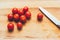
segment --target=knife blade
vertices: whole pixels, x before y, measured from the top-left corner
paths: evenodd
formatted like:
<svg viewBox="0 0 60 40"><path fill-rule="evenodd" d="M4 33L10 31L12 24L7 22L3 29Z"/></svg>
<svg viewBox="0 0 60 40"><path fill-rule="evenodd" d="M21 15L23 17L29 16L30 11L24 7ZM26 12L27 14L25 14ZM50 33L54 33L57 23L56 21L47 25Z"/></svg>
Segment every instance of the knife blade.
<svg viewBox="0 0 60 40"><path fill-rule="evenodd" d="M57 17L55 17L50 13L42 7L39 7L39 10L45 15L56 25L60 28L60 21L55 18Z"/></svg>

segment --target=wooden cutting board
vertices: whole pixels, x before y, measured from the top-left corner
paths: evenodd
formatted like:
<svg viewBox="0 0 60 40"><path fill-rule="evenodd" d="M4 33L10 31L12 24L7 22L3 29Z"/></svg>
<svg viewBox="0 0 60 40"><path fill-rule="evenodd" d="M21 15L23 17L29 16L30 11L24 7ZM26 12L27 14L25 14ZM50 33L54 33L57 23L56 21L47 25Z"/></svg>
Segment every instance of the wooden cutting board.
<svg viewBox="0 0 60 40"><path fill-rule="evenodd" d="M30 11L32 15L30 20L27 20L26 24L24 26L23 24L23 29L19 31L18 29L17 31L16 23L15 22L11 22L14 23L15 27L14 26L14 31L10 33L9 31L8 33L7 26L7 25L9 22L7 18L7 14L11 13L11 9L9 8L6 9L0 9L0 38L10 39L17 38L17 39L20 38L60 38L60 29L58 28L56 28L58 27L54 24L44 15L43 19L40 23L37 19L37 14L40 12L41 13L38 8L30 8L29 11ZM54 8L50 7L52 8L46 8L46 10L47 10L55 16L60 20L60 8Z"/></svg>

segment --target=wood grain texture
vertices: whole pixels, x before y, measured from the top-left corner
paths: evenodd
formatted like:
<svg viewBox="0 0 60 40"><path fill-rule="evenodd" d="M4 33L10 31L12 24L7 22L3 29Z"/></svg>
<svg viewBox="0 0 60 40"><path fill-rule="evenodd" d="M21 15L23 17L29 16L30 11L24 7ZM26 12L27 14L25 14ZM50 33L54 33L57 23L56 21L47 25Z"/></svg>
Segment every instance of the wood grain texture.
<svg viewBox="0 0 60 40"><path fill-rule="evenodd" d="M31 39L40 38L60 38L60 29L56 28L58 27L56 26L46 17L45 18L45 14L42 21L40 23L37 19L37 14L40 12L41 13L38 8L30 8L29 11L30 11L32 15L30 20L28 22L28 19L25 25L23 25L23 29L20 31L18 31L16 27L16 23L15 22L11 22L14 23L15 27L14 26L14 31L12 33L8 32L7 27L7 25L9 22L7 18L7 14L11 13L11 9L0 9L0 38L7 39L11 39L18 38L16 39L21 38L33 38ZM58 19L60 19L60 15L59 17L60 13L60 8L46 8L48 11L56 16L58 16ZM59 14L58 15L58 13L59 13Z"/></svg>
<svg viewBox="0 0 60 40"><path fill-rule="evenodd" d="M41 7L39 6L44 7L59 7L60 9L60 1L57 0L56 2L56 0L52 1L46 1L44 0L45 1L41 0L37 1L39 0L33 1L30 0L26 1L17 1L13 0L15 1L11 0L5 1L7 0L3 1L0 1L0 9L5 8L10 8L17 7L21 8L25 6L31 7L35 8L33 7Z"/></svg>

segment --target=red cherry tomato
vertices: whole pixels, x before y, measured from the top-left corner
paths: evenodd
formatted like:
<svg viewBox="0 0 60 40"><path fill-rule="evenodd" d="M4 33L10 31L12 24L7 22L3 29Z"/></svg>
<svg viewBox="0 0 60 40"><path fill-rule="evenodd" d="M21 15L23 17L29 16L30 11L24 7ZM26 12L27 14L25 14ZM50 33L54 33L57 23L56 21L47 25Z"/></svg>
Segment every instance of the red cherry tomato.
<svg viewBox="0 0 60 40"><path fill-rule="evenodd" d="M22 24L23 23L19 22L17 24L17 29L20 30L22 29Z"/></svg>
<svg viewBox="0 0 60 40"><path fill-rule="evenodd" d="M29 19L31 18L31 14L28 10L25 14L26 18Z"/></svg>
<svg viewBox="0 0 60 40"><path fill-rule="evenodd" d="M11 21L13 20L13 15L12 14L8 14L8 20Z"/></svg>
<svg viewBox="0 0 60 40"><path fill-rule="evenodd" d="M24 13L28 11L28 7L26 5L23 9Z"/></svg>
<svg viewBox="0 0 60 40"><path fill-rule="evenodd" d="M19 15L18 14L14 14L14 20L17 21L19 20Z"/></svg>
<svg viewBox="0 0 60 40"><path fill-rule="evenodd" d="M10 23L7 25L8 31L13 31L14 29L14 24L12 23Z"/></svg>
<svg viewBox="0 0 60 40"><path fill-rule="evenodd" d="M13 8L12 11L13 14L17 14L18 12L18 8Z"/></svg>
<svg viewBox="0 0 60 40"><path fill-rule="evenodd" d="M20 10L19 8L18 13L20 16L25 14L24 13L24 12L21 8Z"/></svg>
<svg viewBox="0 0 60 40"><path fill-rule="evenodd" d="M42 13L38 13L37 18L39 20L41 20L43 18L43 14Z"/></svg>
<svg viewBox="0 0 60 40"><path fill-rule="evenodd" d="M26 21L26 19L25 15L21 15L20 17L20 21L23 23L27 22Z"/></svg>

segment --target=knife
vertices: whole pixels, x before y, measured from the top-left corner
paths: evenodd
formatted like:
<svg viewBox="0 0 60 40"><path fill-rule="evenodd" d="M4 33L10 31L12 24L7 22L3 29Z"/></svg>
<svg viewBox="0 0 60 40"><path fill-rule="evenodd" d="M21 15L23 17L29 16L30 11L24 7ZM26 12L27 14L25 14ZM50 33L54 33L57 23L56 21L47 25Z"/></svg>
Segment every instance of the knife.
<svg viewBox="0 0 60 40"><path fill-rule="evenodd" d="M53 15L43 8L41 7L39 7L39 10L45 15L56 25L60 28L60 21L56 19Z"/></svg>

